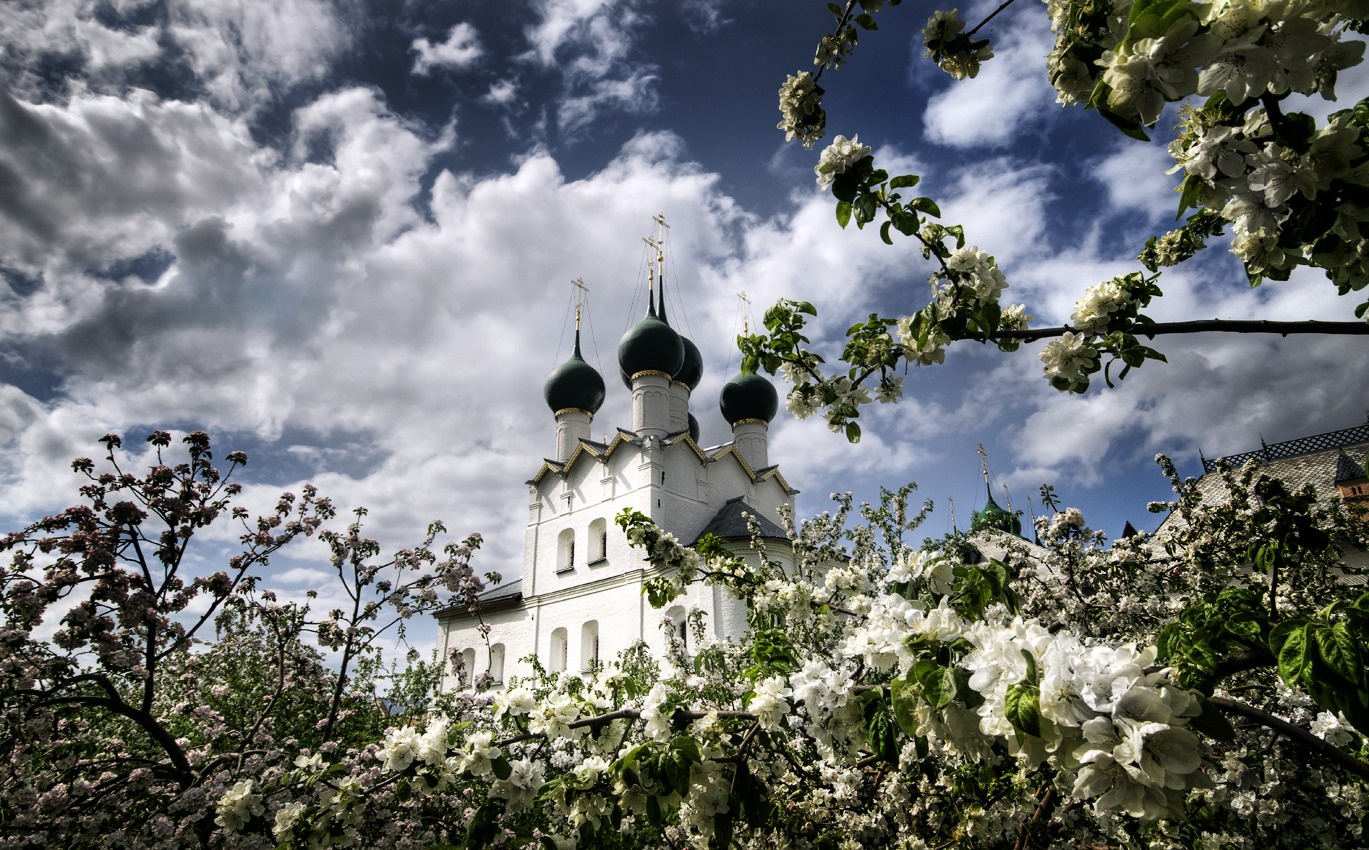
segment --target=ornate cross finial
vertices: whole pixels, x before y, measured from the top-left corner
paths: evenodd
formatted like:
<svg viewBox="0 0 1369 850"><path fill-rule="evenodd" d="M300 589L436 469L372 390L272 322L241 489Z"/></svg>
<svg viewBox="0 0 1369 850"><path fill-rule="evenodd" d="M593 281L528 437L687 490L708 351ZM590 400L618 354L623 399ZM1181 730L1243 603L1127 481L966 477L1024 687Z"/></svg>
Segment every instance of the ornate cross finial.
<svg viewBox="0 0 1369 850"><path fill-rule="evenodd" d="M647 263L648 267L648 289L649 297L654 295L657 260L653 259L648 259ZM656 252L657 258L659 258L661 253L659 241L653 236L642 237L642 241ZM651 304L651 308L654 313L655 306L653 297Z"/></svg>
<svg viewBox="0 0 1369 850"><path fill-rule="evenodd" d="M578 334L580 329L581 319L582 300L584 295L589 291L582 278L576 278L571 282L576 291L575 324L575 329Z"/></svg>
<svg viewBox="0 0 1369 850"><path fill-rule="evenodd" d="M989 483L989 475L987 469L987 454L982 442L978 444L977 450L981 460L982 473L987 486Z"/></svg>
<svg viewBox="0 0 1369 850"><path fill-rule="evenodd" d="M741 291L737 294L742 305L743 331L743 335L749 335L749 324L750 300L745 291Z"/></svg>

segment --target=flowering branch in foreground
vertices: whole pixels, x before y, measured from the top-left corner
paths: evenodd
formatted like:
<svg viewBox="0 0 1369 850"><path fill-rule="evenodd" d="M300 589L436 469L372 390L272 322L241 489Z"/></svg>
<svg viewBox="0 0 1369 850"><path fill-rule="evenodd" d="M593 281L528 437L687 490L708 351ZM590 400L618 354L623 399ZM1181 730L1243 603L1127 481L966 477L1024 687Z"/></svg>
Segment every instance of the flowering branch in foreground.
<svg viewBox="0 0 1369 850"><path fill-rule="evenodd" d="M1161 331L1143 311L1162 294L1159 270L1183 263L1228 230L1251 284L1286 280L1298 265L1321 269L1343 296L1362 291L1369 282L1369 100L1335 112L1321 124L1308 114L1285 111L1293 95L1314 95L1334 101L1337 74L1363 61L1364 43L1347 35L1362 28L1369 5L1362 1L1337 5L1308 0L1256 6L1241 2L1216 3L1049 0L1046 10L1058 39L1046 69L1063 105L1087 105L1129 136L1145 140L1165 104L1205 96L1202 106L1184 107L1179 131L1169 149L1182 178L1179 228L1149 240L1137 258L1147 271L1124 274L1086 289L1066 328L1041 332L1054 339L1040 355L1048 380L1057 390L1084 393L1100 370L1110 387L1115 378L1164 355L1139 340L1164 333L1237 330L1238 326L1178 322ZM840 135L819 157L818 184L832 192L839 225L880 223L880 238L892 245L895 232L915 239L934 266L928 306L901 317L873 317L847 331L846 375L823 376L817 366L822 360L798 347L794 323L782 317L766 336L741 341L746 368L787 363L791 410L801 416L823 409L833 430L858 440L858 407L874 391L882 401L896 401L902 394L899 368L943 363L947 344L964 339L995 342L1006 351L1015 350L1031 319L1024 306L999 303L1008 281L988 252L967 243L962 226L939 224L940 210L931 198L902 199L900 192L918 185L917 175L890 176L875 165L871 149ZM839 67L856 41L836 50L851 25L855 1L831 7L838 25L816 54L817 72L792 76L781 91L782 130L810 147L825 131L824 91L815 83L825 69ZM929 57L956 78L974 77L993 49L952 12L937 11L923 31ZM1312 332L1362 333L1350 323L1327 324ZM1355 316L1368 318L1369 300L1355 307ZM883 4L863 3L866 18ZM794 301L776 307L792 313Z"/></svg>

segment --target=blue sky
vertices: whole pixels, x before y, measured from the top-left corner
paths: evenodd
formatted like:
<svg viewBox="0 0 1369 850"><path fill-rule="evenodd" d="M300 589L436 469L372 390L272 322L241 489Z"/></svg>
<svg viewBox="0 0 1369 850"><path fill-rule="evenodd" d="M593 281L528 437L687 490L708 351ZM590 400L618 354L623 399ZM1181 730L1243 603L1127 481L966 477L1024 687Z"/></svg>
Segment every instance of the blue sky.
<svg viewBox="0 0 1369 850"><path fill-rule="evenodd" d="M611 380L595 433L629 423L628 397L614 377L616 340L641 312L643 242L658 211L668 217L672 315L705 353L706 375L693 404L707 444L729 439L715 398L736 367L740 290L762 311L781 296L811 300L821 308L814 344L833 356L843 329L873 309L900 316L925 304L927 268L910 245L884 247L875 232L841 231L811 172L819 154L782 141L775 96L786 75L806 67L830 17L821 1L512 0L502 3L281 0L17 0L0 32L0 517L8 528L73 499L72 456L97 454L96 438L111 430L138 439L153 427L209 430L221 448L248 451L248 498L259 505L310 480L344 506L367 505L373 530L389 548L412 542L431 519L487 536L480 566L507 571L520 561L528 479L554 447L553 421L540 396L544 376L569 353L570 280L590 286L585 354ZM952 351L945 366L911 371L902 404L870 411L860 446L782 413L772 428L772 457L801 491L800 510L815 513L837 489L867 497L915 478L939 507L925 533L950 531L949 496L963 525L984 499L975 444L985 443L996 484L1021 508L1045 481L1111 535L1127 521L1153 529L1145 502L1168 494L1151 458L1161 450L1194 473L1199 449L1213 456L1363 422L1369 349L1359 338L1200 337L1162 339L1170 364L1149 364L1117 387L1066 397L1047 386L1031 346L1013 357L971 345ZM1148 236L1170 229L1176 203L1161 131L1149 146L1122 138L1094 113L1058 108L1042 71L1051 40L1042 5L1023 1L990 24L997 55L976 79L958 84L923 60L919 32L930 10L909 3L884 11L848 66L825 77L830 135L858 133L888 167L923 174L923 189L1006 269L1010 291L1042 325L1063 324L1085 286L1137 266L1132 258ZM1184 271L1166 275L1156 318L1352 319L1329 283L1312 274L1252 291L1221 245ZM1342 104L1369 95L1369 74L1354 68L1339 83ZM279 581L287 593L316 576L303 549L296 570ZM973 22L997 4L978 3L961 12Z"/></svg>

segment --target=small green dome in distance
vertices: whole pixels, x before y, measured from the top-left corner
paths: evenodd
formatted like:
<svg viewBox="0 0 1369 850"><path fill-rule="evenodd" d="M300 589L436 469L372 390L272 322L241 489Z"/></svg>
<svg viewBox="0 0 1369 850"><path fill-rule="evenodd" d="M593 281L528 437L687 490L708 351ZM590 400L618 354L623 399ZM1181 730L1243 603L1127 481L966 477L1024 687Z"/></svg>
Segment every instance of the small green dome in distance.
<svg viewBox="0 0 1369 850"><path fill-rule="evenodd" d="M720 396L720 409L729 426L746 419L760 420L769 423L778 411L778 395L772 384L765 378L757 374L739 374L723 386Z"/></svg>
<svg viewBox="0 0 1369 850"><path fill-rule="evenodd" d="M552 371L544 386L544 398L553 413L567 409L579 409L593 414L599 410L605 398L605 384L600 374L581 357L578 335L572 357Z"/></svg>
<svg viewBox="0 0 1369 850"><path fill-rule="evenodd" d="M692 390L698 387L703 375L703 362L701 353L695 344L689 339L682 336L681 338L684 348L684 361L681 367L673 376L673 380L685 384Z"/></svg>
<svg viewBox="0 0 1369 850"><path fill-rule="evenodd" d="M672 377L681 370L685 357L685 349L680 335L651 310L643 319L626 332L619 343L618 354L620 370L629 381L633 375L646 371L656 371Z"/></svg>
<svg viewBox="0 0 1369 850"><path fill-rule="evenodd" d="M987 503L983 509L974 513L971 524L971 532L977 532L989 529L999 530L1019 537L1023 533L1020 518L998 505L994 500L990 491Z"/></svg>
<svg viewBox="0 0 1369 850"><path fill-rule="evenodd" d="M697 444L700 437L700 426L698 420L691 412L688 416L688 432L691 439Z"/></svg>

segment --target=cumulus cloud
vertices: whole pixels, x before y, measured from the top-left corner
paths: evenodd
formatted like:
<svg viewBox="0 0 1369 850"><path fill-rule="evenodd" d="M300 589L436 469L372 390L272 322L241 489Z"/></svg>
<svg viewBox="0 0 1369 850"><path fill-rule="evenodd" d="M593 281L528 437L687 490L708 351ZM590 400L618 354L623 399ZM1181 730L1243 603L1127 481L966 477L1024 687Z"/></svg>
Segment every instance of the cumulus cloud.
<svg viewBox="0 0 1369 850"><path fill-rule="evenodd" d="M1007 26L999 27L993 38L995 57L986 63L976 78L956 81L929 99L923 115L927 138L935 143L957 147L1001 147L1009 145L1025 130L1052 117L1060 110L1055 104L1055 93L1042 72L1045 56L1051 49L1053 37L1042 15L1016 14ZM926 66L926 60L917 55L913 61ZM921 68L919 76L930 73Z"/></svg>
<svg viewBox="0 0 1369 850"><path fill-rule="evenodd" d="M0 28L0 53L10 77L9 87L21 97L42 102L91 91L115 94L173 76L191 94L206 93L217 106L236 112L256 111L303 82L320 80L330 69L332 61L351 42L352 34L342 16L345 6L318 0L276 0L272 2L242 2L238 0L172 0L157 10L155 0L95 4L81 0L17 0L6 5L6 25ZM65 72L48 76L56 59Z"/></svg>
<svg viewBox="0 0 1369 850"><path fill-rule="evenodd" d="M563 132L573 136L607 111L641 115L656 110L658 74L655 64L636 58L638 47L632 34L648 20L636 0L540 0L539 21L524 30L530 48L525 58L539 67L559 73L564 91L558 100L557 117Z"/></svg>
<svg viewBox="0 0 1369 850"><path fill-rule="evenodd" d="M235 0L177 0L169 5L167 35L184 53L185 59L217 104L235 111L249 111L275 99L278 92L302 82L321 79L330 69L334 58L351 43L352 33L340 15L344 7L321 0L275 0L265 3L239 2Z"/></svg>
<svg viewBox="0 0 1369 850"><path fill-rule="evenodd" d="M475 29L470 23L460 22L451 27L446 42L435 43L421 37L414 40L410 50L418 54L414 60L413 73L419 75L428 75L435 68L445 67L457 70L473 65L484 53Z"/></svg>

